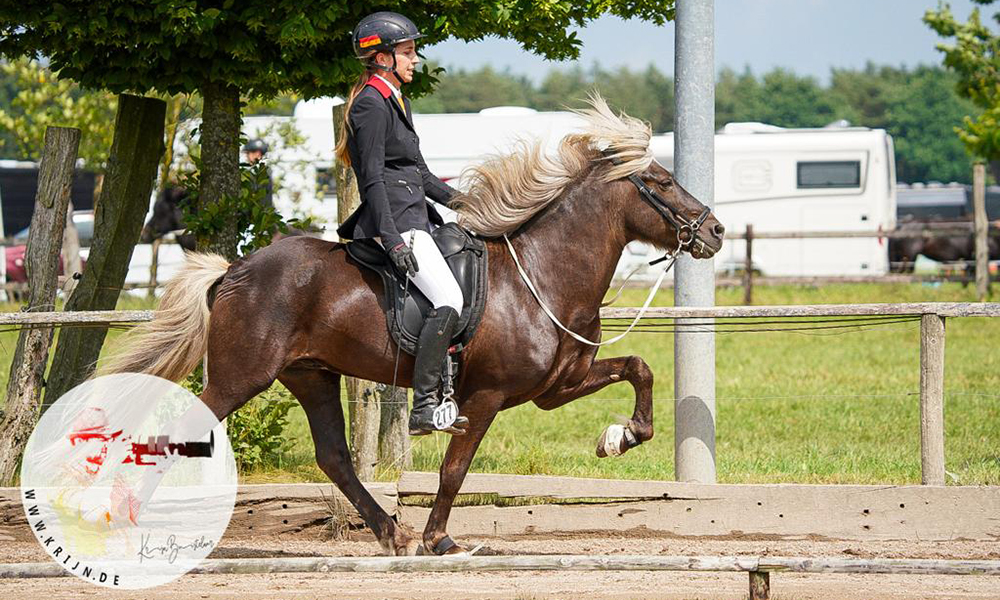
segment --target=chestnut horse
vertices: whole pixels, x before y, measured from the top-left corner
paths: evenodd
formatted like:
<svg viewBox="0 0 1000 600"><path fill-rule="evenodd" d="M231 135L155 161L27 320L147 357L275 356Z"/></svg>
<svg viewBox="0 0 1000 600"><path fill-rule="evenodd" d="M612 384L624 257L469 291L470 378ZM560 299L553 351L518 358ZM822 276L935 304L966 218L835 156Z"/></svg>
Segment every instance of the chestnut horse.
<svg viewBox="0 0 1000 600"><path fill-rule="evenodd" d="M709 258L721 248L723 228L704 206L684 190L652 157L649 126L635 119L613 113L599 97L593 97L592 108L580 112L588 121L586 132L562 139L557 157L545 156L538 145L523 144L512 155L493 159L472 170L470 190L458 198L459 221L486 239L489 258L489 295L479 330L465 349L455 398L470 424L467 434L451 438L440 472L440 487L422 538L424 550L440 553L463 552L445 533L450 510L482 438L499 412L530 401L544 410L551 410L622 380L632 384L636 398L634 412L614 455L653 438L652 371L638 355L595 360L597 348L577 341L554 326L521 278L502 236L506 233L540 298L566 327L594 342L601 337L600 306L625 245L636 239L669 251L687 250L695 258ZM189 254L186 268L170 282L153 320L132 332L132 340L102 372L143 372L178 381L194 369L207 349L208 383L201 398L220 420L279 380L299 400L307 415L319 465L349 499L389 554L413 554L419 543L414 532L385 513L364 488L352 468L340 398L340 379L345 375L383 383L393 382L396 349L387 332L381 279L349 258L343 244L302 237L285 239L230 264L217 255ZM409 387L413 368L412 356L401 355L397 383Z"/></svg>

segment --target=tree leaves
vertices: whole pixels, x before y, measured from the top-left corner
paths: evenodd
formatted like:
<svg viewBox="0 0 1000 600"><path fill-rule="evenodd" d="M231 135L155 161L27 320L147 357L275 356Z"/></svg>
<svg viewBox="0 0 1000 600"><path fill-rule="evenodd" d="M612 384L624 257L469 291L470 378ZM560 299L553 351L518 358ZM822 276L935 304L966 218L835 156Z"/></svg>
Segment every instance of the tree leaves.
<svg viewBox="0 0 1000 600"><path fill-rule="evenodd" d="M954 128L970 153L988 161L1000 160L1000 69L1000 36L982 23L979 8L974 9L966 23L959 22L952 13L948 4L943 4L936 10L928 10L925 14L923 21L942 37L956 39L954 44L941 43L937 47L944 55L944 65L958 74L957 89L960 95L969 99L984 111L979 116L965 116L962 126ZM974 0L984 6L993 4L995 0ZM1000 12L993 14L993 20L1000 24Z"/></svg>
<svg viewBox="0 0 1000 600"><path fill-rule="evenodd" d="M245 96L271 97L286 90L309 96L345 94L357 76L357 69L345 68L345 61L355 61L350 35L359 18L369 10L346 0L303 3L298 0L227 0L223 2L204 0L99 0L53 3L0 0L0 32L19 31L18 35L0 36L0 54L10 57L43 54L61 67L61 76L74 78L90 87L139 92L159 91L192 93L210 79L235 84ZM496 36L519 41L527 49L551 59L571 59L579 56L580 40L572 29L606 13L644 18L659 23L672 18L674 0L473 0L465 3L452 0L411 1L401 8L426 35L422 45L432 45L452 36L468 40ZM408 93L413 96L430 90L430 76Z"/></svg>
<svg viewBox="0 0 1000 600"><path fill-rule="evenodd" d="M0 64L0 75L18 94L0 106L0 129L11 134L0 139L0 145L7 156L37 160L40 156L47 126L64 126L80 128L81 132L79 154L88 169L96 170L102 167L111 146L117 99L113 94L83 90L69 80L57 81L54 75L36 61L22 60Z"/></svg>

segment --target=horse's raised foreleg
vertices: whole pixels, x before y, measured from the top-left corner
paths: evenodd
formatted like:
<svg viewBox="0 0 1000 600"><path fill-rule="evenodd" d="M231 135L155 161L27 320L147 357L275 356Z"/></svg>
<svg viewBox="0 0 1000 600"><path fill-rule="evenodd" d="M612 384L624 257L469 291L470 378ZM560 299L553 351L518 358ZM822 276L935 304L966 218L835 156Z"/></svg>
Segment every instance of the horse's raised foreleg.
<svg viewBox="0 0 1000 600"><path fill-rule="evenodd" d="M413 555L418 544L415 532L395 522L377 503L359 480L354 470L345 434L345 425L340 400L340 374L318 369L290 368L280 374L279 379L300 402L306 413L315 447L317 463L349 500L372 531L388 555Z"/></svg>
<svg viewBox="0 0 1000 600"><path fill-rule="evenodd" d="M622 381L628 381L633 386L636 398L633 416L625 427L613 425L606 429L598 443L596 454L600 457L620 454L637 445L649 440L653 437L653 410L652 401L653 373L644 360L637 356L626 356L595 361L584 379L575 385L561 388L533 401L543 410L552 410L579 398L596 392L608 385Z"/></svg>
<svg viewBox="0 0 1000 600"><path fill-rule="evenodd" d="M472 395L462 407L461 414L470 420L466 435L452 437L440 470L439 487L423 536L424 549L436 554L452 554L464 552L464 548L455 544L446 533L447 523L453 503L459 491L478 448L484 436L503 404L504 397L498 393L482 392Z"/></svg>

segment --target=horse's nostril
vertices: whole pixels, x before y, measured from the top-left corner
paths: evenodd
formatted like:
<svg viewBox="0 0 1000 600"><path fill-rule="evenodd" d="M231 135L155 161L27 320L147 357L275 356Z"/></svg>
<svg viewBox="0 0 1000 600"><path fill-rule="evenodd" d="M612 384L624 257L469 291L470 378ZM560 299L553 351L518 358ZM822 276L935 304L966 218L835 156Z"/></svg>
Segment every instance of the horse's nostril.
<svg viewBox="0 0 1000 600"><path fill-rule="evenodd" d="M724 235L725 231L725 227L721 224L716 224L713 228L713 232L717 237L722 238Z"/></svg>

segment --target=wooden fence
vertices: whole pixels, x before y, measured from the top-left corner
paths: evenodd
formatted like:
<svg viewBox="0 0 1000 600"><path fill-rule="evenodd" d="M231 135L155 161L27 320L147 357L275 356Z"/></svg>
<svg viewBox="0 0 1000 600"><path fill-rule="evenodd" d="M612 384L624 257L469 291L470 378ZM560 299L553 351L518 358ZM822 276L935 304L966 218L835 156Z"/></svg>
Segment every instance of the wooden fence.
<svg viewBox="0 0 1000 600"><path fill-rule="evenodd" d="M1000 317L1000 303L926 303L815 305L700 307L655 307L648 310L644 317L649 319L781 318L804 317L908 316L919 316L921 320L920 386L922 483L942 486L945 482L944 457L944 391L945 319L949 317ZM152 317L153 311L129 311L0 313L0 325L81 325L89 323L113 324L149 321ZM601 310L601 319L632 319L639 309L633 307L621 308L606 307Z"/></svg>
<svg viewBox="0 0 1000 600"><path fill-rule="evenodd" d="M756 232L749 223L743 233L726 233L727 240L744 240L746 244L742 276L738 278L720 278L723 284L729 286L741 285L744 289L744 304L751 304L753 284L801 284L816 285L830 283L894 282L949 281L976 282L980 301L984 300L989 293L990 280L987 237L989 233L1000 234L1000 225L979 220L974 223L969 222L966 227L953 227L931 228L915 231L897 229L890 231L788 231ZM860 238L899 239L951 237L975 235L975 278L897 274L865 276L813 276L791 277L760 277L755 275L753 259L753 245L756 240L833 239L855 239ZM980 219L985 219L985 208Z"/></svg>

